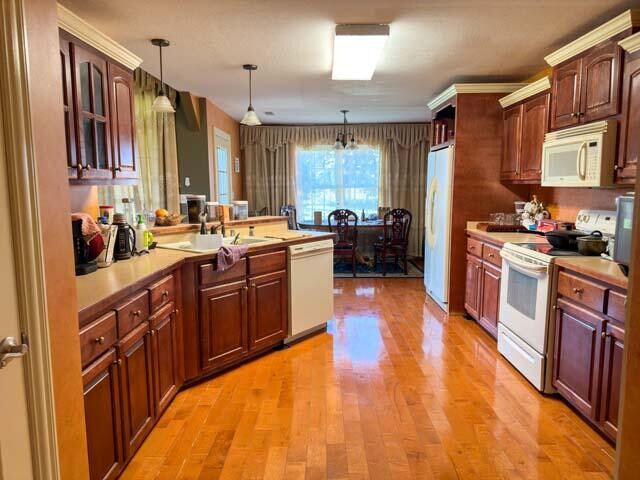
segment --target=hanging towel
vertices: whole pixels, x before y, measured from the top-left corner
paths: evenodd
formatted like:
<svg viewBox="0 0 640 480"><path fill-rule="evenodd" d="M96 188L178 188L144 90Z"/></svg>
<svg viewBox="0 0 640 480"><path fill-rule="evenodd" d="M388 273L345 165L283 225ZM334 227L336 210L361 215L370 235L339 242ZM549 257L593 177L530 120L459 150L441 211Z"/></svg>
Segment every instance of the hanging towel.
<svg viewBox="0 0 640 480"><path fill-rule="evenodd" d="M101 229L91 215L84 213L72 213L71 216L72 220L81 220L82 224L81 228L83 237L87 243L97 235L101 233Z"/></svg>
<svg viewBox="0 0 640 480"><path fill-rule="evenodd" d="M231 246L223 246L218 250L217 257L217 271L221 272L226 270L230 268L237 262L246 255L248 249L248 245L235 245Z"/></svg>

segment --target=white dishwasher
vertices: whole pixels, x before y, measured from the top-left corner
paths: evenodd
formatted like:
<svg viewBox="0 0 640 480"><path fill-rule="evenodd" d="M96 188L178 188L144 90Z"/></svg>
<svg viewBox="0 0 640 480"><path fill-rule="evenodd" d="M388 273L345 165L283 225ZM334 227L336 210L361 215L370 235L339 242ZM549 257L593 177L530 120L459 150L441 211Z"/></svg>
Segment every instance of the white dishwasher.
<svg viewBox="0 0 640 480"><path fill-rule="evenodd" d="M284 343L290 343L321 330L325 330L327 321L333 318L333 240L324 240L290 246L288 250L289 274L289 335Z"/></svg>

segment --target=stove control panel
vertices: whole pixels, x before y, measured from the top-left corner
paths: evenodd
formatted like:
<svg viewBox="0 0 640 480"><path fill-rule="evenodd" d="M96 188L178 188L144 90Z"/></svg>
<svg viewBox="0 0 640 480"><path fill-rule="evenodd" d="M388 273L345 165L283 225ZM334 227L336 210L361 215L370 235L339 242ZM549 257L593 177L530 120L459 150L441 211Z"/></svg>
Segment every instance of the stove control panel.
<svg viewBox="0 0 640 480"><path fill-rule="evenodd" d="M585 209L579 211L576 220L575 225L576 229L585 232L590 233L596 230L601 231L604 235L609 236L615 235L616 219L616 211L595 210Z"/></svg>

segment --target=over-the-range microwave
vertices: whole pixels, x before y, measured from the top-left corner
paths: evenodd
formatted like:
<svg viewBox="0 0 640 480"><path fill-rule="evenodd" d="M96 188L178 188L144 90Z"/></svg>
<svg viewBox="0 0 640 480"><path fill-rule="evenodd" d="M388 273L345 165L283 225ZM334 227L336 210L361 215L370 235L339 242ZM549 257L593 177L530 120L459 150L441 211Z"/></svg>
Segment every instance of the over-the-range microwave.
<svg viewBox="0 0 640 480"><path fill-rule="evenodd" d="M599 187L612 185L614 178L614 165L616 157L616 143L617 121L601 121L549 133L545 135L542 154L542 172L541 185L552 187Z"/></svg>

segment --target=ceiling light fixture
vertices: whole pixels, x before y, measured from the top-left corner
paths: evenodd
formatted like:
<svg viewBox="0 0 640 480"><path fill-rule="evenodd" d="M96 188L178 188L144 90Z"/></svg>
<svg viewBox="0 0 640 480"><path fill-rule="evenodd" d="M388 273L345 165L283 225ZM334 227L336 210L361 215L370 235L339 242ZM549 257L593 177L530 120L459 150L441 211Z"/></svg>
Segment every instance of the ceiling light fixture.
<svg viewBox="0 0 640 480"><path fill-rule="evenodd" d="M336 25L335 31L332 78L334 80L371 80L385 44L389 36L390 29L389 25L344 25Z"/></svg>
<svg viewBox="0 0 640 480"><path fill-rule="evenodd" d="M242 119L240 123L249 126L257 126L261 125L261 122L254 110L252 103L252 71L256 71L258 67L256 65L248 64L244 64L243 69L249 71L249 105L247 111Z"/></svg>
<svg viewBox="0 0 640 480"><path fill-rule="evenodd" d="M334 147L335 150L342 150L346 149L350 150L354 150L358 148L357 143L352 132L347 132L347 119L346 114L350 111L346 110L340 110L343 115L343 127L342 132L338 133ZM350 136L350 140L346 140L349 138Z"/></svg>
<svg viewBox="0 0 640 480"><path fill-rule="evenodd" d="M169 41L165 39L152 39L151 43L155 46L159 47L160 69L160 90L151 107L152 111L159 113L175 113L175 110L164 91L163 72L163 67L162 48L170 45Z"/></svg>

